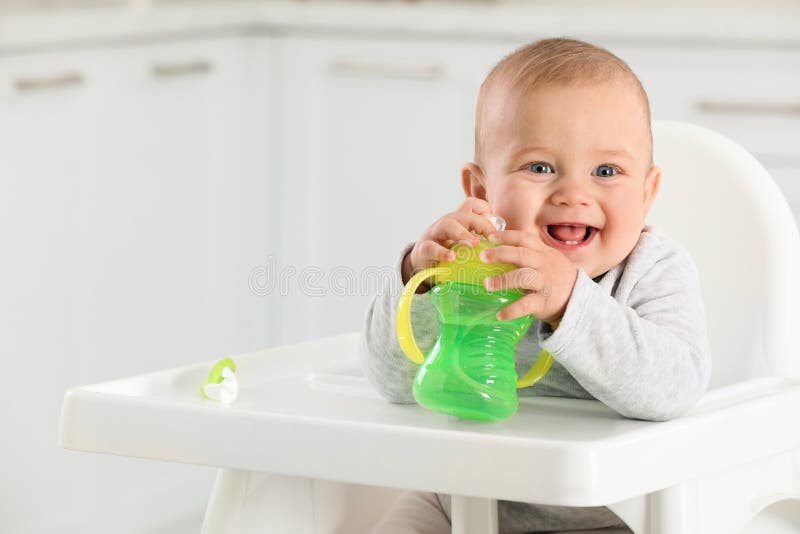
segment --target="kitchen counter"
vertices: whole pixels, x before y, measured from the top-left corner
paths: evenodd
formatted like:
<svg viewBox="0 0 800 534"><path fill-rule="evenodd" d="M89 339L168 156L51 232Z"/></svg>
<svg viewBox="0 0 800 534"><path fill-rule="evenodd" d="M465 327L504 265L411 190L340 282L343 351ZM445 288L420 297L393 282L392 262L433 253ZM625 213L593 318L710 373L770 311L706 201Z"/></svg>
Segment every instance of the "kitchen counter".
<svg viewBox="0 0 800 534"><path fill-rule="evenodd" d="M686 4L646 5L618 2L599 6L595 3L501 2L496 3L292 1L285 0L263 1L232 0L228 1L189 1L180 3L95 6L66 9L0 10L0 55L56 47L79 47L146 38L166 38L184 35L277 32L287 28L320 34L356 32L381 36L418 35L416 36L522 41L545 35L561 35L621 44L654 45L752 47L800 49L800 5L783 3L737 6L707 4L701 8Z"/></svg>

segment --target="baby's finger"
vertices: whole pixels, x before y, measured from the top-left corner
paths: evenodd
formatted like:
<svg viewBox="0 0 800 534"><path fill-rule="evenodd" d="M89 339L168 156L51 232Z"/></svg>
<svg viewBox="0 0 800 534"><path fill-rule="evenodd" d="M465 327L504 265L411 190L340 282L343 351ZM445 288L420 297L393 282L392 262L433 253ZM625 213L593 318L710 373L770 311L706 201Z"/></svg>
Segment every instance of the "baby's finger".
<svg viewBox="0 0 800 534"><path fill-rule="evenodd" d="M439 243L448 247L453 243L461 241L474 245L478 243L479 238L470 232L468 228L455 217L452 214L441 219L433 226L431 238Z"/></svg>
<svg viewBox="0 0 800 534"><path fill-rule="evenodd" d="M481 252L479 257L486 263L504 263L516 265L522 267L539 267L541 260L541 251L528 248L521 246L501 245L495 247L486 249Z"/></svg>
<svg viewBox="0 0 800 534"><path fill-rule="evenodd" d="M491 206L487 201L474 197L467 197L458 208L458 211L463 211L470 212L486 216L487 218L491 213Z"/></svg>
<svg viewBox="0 0 800 534"><path fill-rule="evenodd" d="M489 238L492 242L507 245L513 245L523 247L530 249L538 249L547 248L539 234L520 230L507 230L493 233Z"/></svg>
<svg viewBox="0 0 800 534"><path fill-rule="evenodd" d="M543 292L534 292L526 295L505 307L496 314L496 318L501 321L510 320L533 314L536 318L541 314L548 295Z"/></svg>
<svg viewBox="0 0 800 534"><path fill-rule="evenodd" d="M445 261L452 261L455 257L455 253L446 247L432 240L426 240L421 243L419 253L419 262L428 267L433 266L436 262Z"/></svg>
<svg viewBox="0 0 800 534"><path fill-rule="evenodd" d="M461 211L457 211L452 214L452 216L461 222L462 225L470 230L473 230L482 235L487 236L497 231L493 224L487 216L471 212Z"/></svg>
<svg viewBox="0 0 800 534"><path fill-rule="evenodd" d="M502 274L486 278L484 281L485 288L489 291L516 289L521 289L531 291L539 291L543 289L543 283L539 271L536 269L528 267L523 267Z"/></svg>

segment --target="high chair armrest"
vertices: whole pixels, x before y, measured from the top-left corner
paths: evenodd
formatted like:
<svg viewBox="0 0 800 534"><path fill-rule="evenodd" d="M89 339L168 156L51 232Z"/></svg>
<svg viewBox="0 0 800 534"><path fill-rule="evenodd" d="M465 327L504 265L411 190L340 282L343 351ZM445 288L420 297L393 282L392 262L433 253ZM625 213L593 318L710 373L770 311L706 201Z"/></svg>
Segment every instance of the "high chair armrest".
<svg viewBox="0 0 800 534"><path fill-rule="evenodd" d="M410 488L466 496L494 498L570 506L605 505L672 486L679 482L800 447L800 426L792 423L800 409L800 382L777 379L756 380L709 393L692 412L666 423L625 419L597 401L536 397L523 398L516 416L496 424L454 419L413 405L394 405L376 395L361 375L356 362L358 334L347 334L235 357L241 395L230 408L202 398L198 392L209 365L198 365L69 390L64 397L59 445L72 449L397 488Z"/></svg>

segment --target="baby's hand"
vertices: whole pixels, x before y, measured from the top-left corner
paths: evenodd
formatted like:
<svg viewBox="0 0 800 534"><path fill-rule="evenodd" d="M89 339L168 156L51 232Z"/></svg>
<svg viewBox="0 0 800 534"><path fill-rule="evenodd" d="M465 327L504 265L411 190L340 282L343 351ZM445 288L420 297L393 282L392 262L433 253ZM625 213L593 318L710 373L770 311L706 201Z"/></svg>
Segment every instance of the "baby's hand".
<svg viewBox="0 0 800 534"><path fill-rule="evenodd" d="M563 253L543 243L538 233L514 230L508 230L492 234L489 238L499 246L484 250L479 257L487 263L498 262L518 265L518 269L488 278L484 282L486 289L490 291L515 288L523 289L527 294L499 311L496 317L500 320L508 320L531 314L555 328L563 315L577 278L578 269Z"/></svg>
<svg viewBox="0 0 800 534"><path fill-rule="evenodd" d="M402 269L403 282L407 283L411 276L415 273L426 268L434 266L438 261L449 261L455 259L455 253L448 248L457 242L475 246L480 239L469 230L473 230L480 234L487 236L497 231L489 218L491 211L490 205L484 200L469 196L459 207L456 211L447 214L435 221L422 235L404 259Z"/></svg>

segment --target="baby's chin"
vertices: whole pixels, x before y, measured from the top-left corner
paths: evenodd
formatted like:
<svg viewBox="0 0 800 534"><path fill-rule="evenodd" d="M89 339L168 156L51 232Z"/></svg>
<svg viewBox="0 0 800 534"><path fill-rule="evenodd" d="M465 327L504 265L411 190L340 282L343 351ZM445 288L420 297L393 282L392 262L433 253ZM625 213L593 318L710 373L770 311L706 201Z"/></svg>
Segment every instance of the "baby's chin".
<svg viewBox="0 0 800 534"><path fill-rule="evenodd" d="M609 259L600 255L597 250L593 250L591 249L578 250L565 253L565 256L570 259L575 266L582 269L590 278L594 279L603 275L609 271L614 266L609 264Z"/></svg>
<svg viewBox="0 0 800 534"><path fill-rule="evenodd" d="M623 238L617 235L613 236L617 239L605 240L602 228L595 237L594 242L584 249L579 249L565 255L577 266L581 268L588 276L596 281L616 266L624 262L635 248L641 236L640 233L633 233Z"/></svg>
<svg viewBox="0 0 800 534"><path fill-rule="evenodd" d="M584 260L580 261L573 260L573 263L577 269L578 268L582 269L590 278L594 278L605 273L607 270L599 266L596 262L588 261Z"/></svg>
<svg viewBox="0 0 800 534"><path fill-rule="evenodd" d="M622 257L623 258L609 260L609 258L582 258L579 260L574 260L573 263L578 267L582 268L587 275L594 280L597 281L601 278L614 267L624 261L627 256L627 254Z"/></svg>

